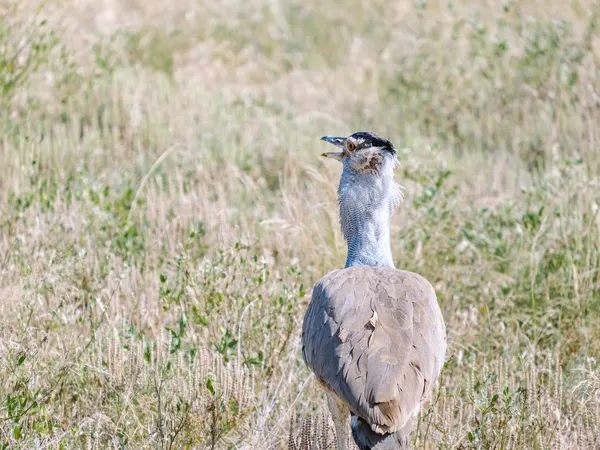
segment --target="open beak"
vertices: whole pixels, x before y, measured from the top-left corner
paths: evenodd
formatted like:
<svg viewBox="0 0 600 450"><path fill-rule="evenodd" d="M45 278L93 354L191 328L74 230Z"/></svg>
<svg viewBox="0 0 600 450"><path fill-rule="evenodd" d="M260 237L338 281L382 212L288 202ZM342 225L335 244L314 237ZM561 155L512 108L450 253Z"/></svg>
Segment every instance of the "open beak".
<svg viewBox="0 0 600 450"><path fill-rule="evenodd" d="M345 143L347 138L345 137L324 136L320 139L334 145L339 148L340 148L341 152L330 152L322 153L321 156L328 158L332 158L342 162L344 157L349 157L350 155L346 148Z"/></svg>

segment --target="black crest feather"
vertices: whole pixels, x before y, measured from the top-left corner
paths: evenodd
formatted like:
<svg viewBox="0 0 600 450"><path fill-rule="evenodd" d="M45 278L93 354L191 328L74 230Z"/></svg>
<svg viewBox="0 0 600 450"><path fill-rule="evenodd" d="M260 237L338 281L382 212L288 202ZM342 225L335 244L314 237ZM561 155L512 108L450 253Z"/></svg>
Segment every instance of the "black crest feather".
<svg viewBox="0 0 600 450"><path fill-rule="evenodd" d="M363 146L368 147L380 147L389 152L395 155L396 154L396 150L393 144L388 140L382 137L370 132L356 132L350 137L363 140L364 142Z"/></svg>

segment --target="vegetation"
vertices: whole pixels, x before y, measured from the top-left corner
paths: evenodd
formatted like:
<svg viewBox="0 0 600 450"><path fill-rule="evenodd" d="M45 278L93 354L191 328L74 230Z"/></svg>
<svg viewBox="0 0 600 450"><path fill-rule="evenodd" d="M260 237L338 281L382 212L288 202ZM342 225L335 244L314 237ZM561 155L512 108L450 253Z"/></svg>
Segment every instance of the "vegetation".
<svg viewBox="0 0 600 450"><path fill-rule="evenodd" d="M389 138L399 147L399 178L407 196L393 220L392 243L397 266L425 275L436 288L448 328L449 354L437 394L422 410L414 438L417 449L600 449L600 108L600 4L590 1L529 0L499 2L350 0L342 6L311 0L252 0L161 2L68 2L59 0L38 8L27 0L0 7L0 448L331 449L333 439L323 395L301 360L300 325L316 279L344 263L345 249L338 225L336 191L340 166L317 156L323 151L320 136L369 129Z"/></svg>

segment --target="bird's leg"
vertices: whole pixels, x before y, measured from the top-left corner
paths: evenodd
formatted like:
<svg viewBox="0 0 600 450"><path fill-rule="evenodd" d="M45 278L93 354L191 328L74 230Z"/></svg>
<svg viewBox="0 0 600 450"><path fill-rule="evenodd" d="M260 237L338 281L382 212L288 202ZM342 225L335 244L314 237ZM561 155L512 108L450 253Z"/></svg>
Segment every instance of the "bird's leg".
<svg viewBox="0 0 600 450"><path fill-rule="evenodd" d="M328 393L327 396L329 409L335 426L336 434L337 450L348 450L348 446L350 427L350 411L346 404L336 396Z"/></svg>

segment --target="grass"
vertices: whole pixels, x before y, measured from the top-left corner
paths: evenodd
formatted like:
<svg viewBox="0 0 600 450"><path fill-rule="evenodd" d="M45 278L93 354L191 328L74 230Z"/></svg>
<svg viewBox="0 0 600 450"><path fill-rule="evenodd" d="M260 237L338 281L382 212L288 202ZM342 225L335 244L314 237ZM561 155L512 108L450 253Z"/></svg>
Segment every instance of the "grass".
<svg viewBox="0 0 600 450"><path fill-rule="evenodd" d="M416 448L509 449L592 449L600 447L600 149L600 37L597 27L600 6L593 1L419 2L350 1L343 6L312 1L229 1L222 4L200 1L167 6L162 2L50 2L40 9L32 1L0 5L0 274L0 448L331 449L333 439L323 395L301 360L300 325L316 279L344 263L345 249L337 218L336 191L340 167L321 158L320 136L371 129L397 144L402 165L396 177L406 188L406 199L393 219L392 246L397 266L422 274L434 283L447 324L450 343L448 360L436 395L422 410L414 440Z"/></svg>

